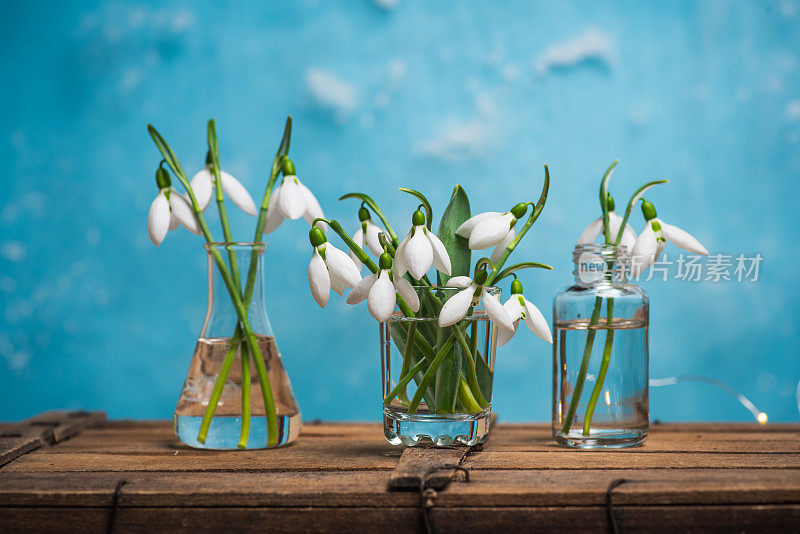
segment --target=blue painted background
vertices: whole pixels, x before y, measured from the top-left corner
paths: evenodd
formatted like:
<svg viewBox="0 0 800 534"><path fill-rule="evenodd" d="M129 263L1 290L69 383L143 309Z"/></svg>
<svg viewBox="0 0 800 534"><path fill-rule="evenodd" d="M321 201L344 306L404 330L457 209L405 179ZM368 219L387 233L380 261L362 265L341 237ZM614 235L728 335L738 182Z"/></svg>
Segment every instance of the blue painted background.
<svg viewBox="0 0 800 534"><path fill-rule="evenodd" d="M646 179L669 178L672 182L651 195L663 218L690 230L713 252L763 254L758 283L647 283L652 302L652 377L691 373L717 377L745 393L775 421L798 420L795 390L799 377L797 202L800 185L800 5L795 1L618 2L613 7L595 2L364 2L242 2L220 7L219 2L4 2L1 33L0 178L0 419L16 419L55 407L106 409L112 417L170 418L205 311L205 262L199 239L183 231L170 233L161 249L151 245L146 234L146 212L156 192L153 176L159 157L145 130L147 121L158 126L189 170L199 169L205 154L205 120L216 116L223 163L259 199L287 112L296 120L291 152L300 176L316 193L329 215L354 225L357 203L336 203L341 193L358 189L375 195L398 227L406 226L415 202L395 190L402 185L423 189L441 211L456 181L470 192L474 211L501 210L538 195L545 161L552 169L551 201L517 257L555 264L556 271L525 273L526 292L547 314L557 288L571 280L571 247L586 223L597 216L596 187L603 170L616 157L622 160L611 186L619 200ZM375 420L379 414L378 329L363 306L352 308L336 297L325 311L316 306L307 287L307 225L296 221L270 236L268 309L305 418ZM505 420L549 420L551 387L551 348L525 331L498 353L496 407ZM727 394L704 385L684 384L652 390L652 417L667 420L747 420L751 416ZM236 212L235 235L248 240L255 220Z"/></svg>

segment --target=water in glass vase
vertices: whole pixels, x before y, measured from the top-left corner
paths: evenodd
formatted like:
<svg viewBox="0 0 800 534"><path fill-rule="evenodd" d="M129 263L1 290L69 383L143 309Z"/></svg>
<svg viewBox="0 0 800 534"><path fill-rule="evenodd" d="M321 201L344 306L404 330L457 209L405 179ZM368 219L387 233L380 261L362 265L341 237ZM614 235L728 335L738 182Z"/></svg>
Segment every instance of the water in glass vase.
<svg viewBox="0 0 800 534"><path fill-rule="evenodd" d="M236 449L239 441L241 425L241 390L242 386L241 359L241 349L238 350L228 375L204 444L198 442L198 433L218 376L230 344L230 338L199 338L195 351L174 416L175 433L186 444L193 447L212 449ZM301 416L277 347L274 336L257 336L258 344L263 356L276 407L278 427L278 446L296 439L301 427ZM264 448L267 442L267 428L264 405L255 365L252 357L250 363L250 388L251 418L248 448Z"/></svg>
<svg viewBox="0 0 800 534"><path fill-rule="evenodd" d="M640 445L647 436L649 419L648 380L647 323L635 317L631 319L615 318L609 326L604 318L595 325L591 325L589 318L555 322L554 365L554 438L563 445L587 449L596 448L616 448ZM581 365L587 354L590 354L585 374L581 372ZM591 353L587 353L587 346L591 346ZM582 384L580 378L583 374L585 378ZM575 390L581 391L575 398ZM602 365L605 357L607 365ZM576 397L578 402L572 406Z"/></svg>

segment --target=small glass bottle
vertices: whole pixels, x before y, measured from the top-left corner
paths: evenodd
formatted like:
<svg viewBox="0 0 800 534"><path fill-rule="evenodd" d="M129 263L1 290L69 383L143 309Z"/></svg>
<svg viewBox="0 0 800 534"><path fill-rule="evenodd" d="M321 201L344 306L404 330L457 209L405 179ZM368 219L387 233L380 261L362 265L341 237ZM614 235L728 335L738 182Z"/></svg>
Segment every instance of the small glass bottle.
<svg viewBox="0 0 800 534"><path fill-rule="evenodd" d="M588 449L618 448L641 445L646 438L649 424L648 375L648 332L649 310L648 298L644 289L626 280L626 267L630 259L623 245L578 245L573 252L575 282L561 289L554 300L553 395L552 429L555 440L565 446Z"/></svg>

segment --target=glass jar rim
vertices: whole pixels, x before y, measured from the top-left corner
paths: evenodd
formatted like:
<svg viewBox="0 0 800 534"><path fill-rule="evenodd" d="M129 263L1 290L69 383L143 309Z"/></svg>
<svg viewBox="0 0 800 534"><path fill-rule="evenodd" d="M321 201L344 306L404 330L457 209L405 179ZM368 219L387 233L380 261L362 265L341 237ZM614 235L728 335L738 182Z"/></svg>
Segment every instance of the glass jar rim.
<svg viewBox="0 0 800 534"><path fill-rule="evenodd" d="M447 290L457 292L466 289L465 287L461 287L442 285L413 285L412 283L412 287L417 291L422 290L430 290L434 291L443 290ZM490 294L499 293L501 292L501 288L497 286L483 286L483 289L487 290Z"/></svg>
<svg viewBox="0 0 800 534"><path fill-rule="evenodd" d="M628 254L632 251L629 251L627 246L623 244L590 243L580 244L581 243L575 245L574 252L594 252L610 254L616 253L617 254Z"/></svg>
<svg viewBox="0 0 800 534"><path fill-rule="evenodd" d="M219 249L232 250L255 250L261 252L263 252L267 246L267 244L263 242L208 242L203 245L208 252Z"/></svg>

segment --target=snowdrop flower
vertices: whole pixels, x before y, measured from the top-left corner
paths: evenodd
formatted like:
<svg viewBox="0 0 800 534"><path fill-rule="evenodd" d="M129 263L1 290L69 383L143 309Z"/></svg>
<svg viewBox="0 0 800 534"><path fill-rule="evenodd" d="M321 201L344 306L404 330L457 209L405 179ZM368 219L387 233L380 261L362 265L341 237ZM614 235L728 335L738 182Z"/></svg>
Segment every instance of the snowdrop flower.
<svg viewBox="0 0 800 534"><path fill-rule="evenodd" d="M519 218L523 216L527 209L527 204L521 203L512 208L509 212L502 213L496 212L485 212L472 217L466 221L456 230L456 234L469 240L469 248L473 250L481 250L491 247L495 247L491 257L493 264L498 261L507 247L515 237L515 232L514 228Z"/></svg>
<svg viewBox="0 0 800 534"><path fill-rule="evenodd" d="M552 344L552 335L547 322L538 308L524 297L522 283L516 279L511 283L511 296L503 306L513 323L514 331L510 331L503 329L497 329L496 334L498 347L502 346L512 339L516 332L521 318L532 332L543 340Z"/></svg>
<svg viewBox="0 0 800 534"><path fill-rule="evenodd" d="M246 213L253 216L257 216L258 212L255 204L251 196L242 184L235 178L227 172L220 170L220 177L223 190L233 203ZM208 152L205 167L194 175L190 183L200 208L204 211L210 203L213 195L213 190L215 186L215 179L212 170L211 156Z"/></svg>
<svg viewBox="0 0 800 534"><path fill-rule="evenodd" d="M590 244L594 242L603 229L603 218L601 216L587 226L578 239L578 244ZM609 229L612 240L616 240L621 227L623 218L614 211L614 199L608 194L608 209ZM620 240L620 244L625 246L628 252L631 251L635 243L637 236L631 225L627 221Z"/></svg>
<svg viewBox="0 0 800 534"><path fill-rule="evenodd" d="M159 193L151 205L148 214L148 231L151 241L158 247L165 238L168 231L177 229L180 224L191 232L197 234L201 233L200 227L190 204L175 188L171 187L171 182L168 172L160 165L156 172L156 183L159 189Z"/></svg>
<svg viewBox="0 0 800 534"><path fill-rule="evenodd" d="M395 252L395 269L400 278L408 271L414 279L419 280L423 278L431 266L449 276L451 272L451 261L445 247L438 237L428 230L425 224L425 215L418 209L412 216L412 227L409 233L399 244Z"/></svg>
<svg viewBox="0 0 800 534"><path fill-rule="evenodd" d="M675 226L667 224L657 217L656 210L652 203L642 200L642 211L646 220L646 226L635 242L631 255L631 275L637 277L648 267L658 259L665 245L667 240L690 252L703 255L708 255L707 249L695 238L685 231Z"/></svg>
<svg viewBox="0 0 800 534"><path fill-rule="evenodd" d="M420 303L418 296L412 285L405 279L392 272L392 259L390 254L384 252L379 257L379 271L364 278L354 287L347 299L347 304L356 304L366 299L369 312L378 322L385 322L393 313L396 302L396 292L400 294L403 299L414 312L419 311Z"/></svg>
<svg viewBox="0 0 800 534"><path fill-rule="evenodd" d="M358 270L347 254L328 243L324 233L320 228L313 226L309 234L311 243L314 248L308 270L308 277L311 293L321 307L325 307L332 289L341 295L346 287L353 287L362 280Z"/></svg>
<svg viewBox="0 0 800 534"><path fill-rule="evenodd" d="M311 225L315 219L325 217L318 201L311 191L304 185L300 181L295 174L295 166L291 160L285 158L283 164L283 172L284 176L281 184L273 192L268 207L268 212L264 228L264 233L270 233L279 227L285 218L296 220L302 217ZM324 222L320 222L318 227L326 230L327 226Z"/></svg>
<svg viewBox="0 0 800 534"><path fill-rule="evenodd" d="M381 230L371 219L369 211L366 207L362 206L358 212L360 223L359 228L352 237L353 240L359 247L364 248L365 242L369 249L376 257L380 257L383 252L379 237ZM350 256L357 268L361 269L362 263L351 250Z"/></svg>
<svg viewBox="0 0 800 534"><path fill-rule="evenodd" d="M440 327L446 327L457 323L465 317L471 306L477 306L481 300L490 319L497 325L506 330L513 332L514 328L513 322L508 313L497 297L489 293L483 285L486 281L487 275L486 270L480 270L474 280L466 276L457 276L449 279L446 286L465 288L445 302L439 316L438 323Z"/></svg>

